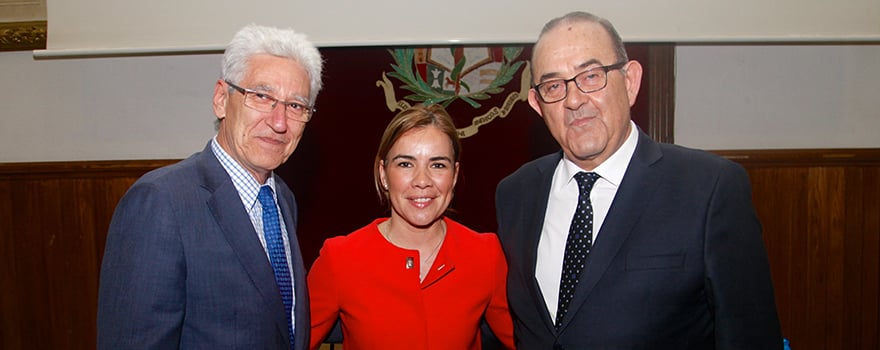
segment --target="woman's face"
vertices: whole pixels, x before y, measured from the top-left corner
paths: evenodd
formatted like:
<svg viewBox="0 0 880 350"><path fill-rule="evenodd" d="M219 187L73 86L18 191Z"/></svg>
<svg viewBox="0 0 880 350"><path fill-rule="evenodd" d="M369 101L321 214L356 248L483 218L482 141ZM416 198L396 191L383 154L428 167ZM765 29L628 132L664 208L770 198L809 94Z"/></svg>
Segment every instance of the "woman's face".
<svg viewBox="0 0 880 350"><path fill-rule="evenodd" d="M380 177L383 185L387 190L392 209L391 220L407 224L415 228L427 228L436 222L442 216L453 197L453 190L457 180L459 165L455 158L451 139L437 127L428 126L411 130L403 134L395 143L379 166Z"/></svg>

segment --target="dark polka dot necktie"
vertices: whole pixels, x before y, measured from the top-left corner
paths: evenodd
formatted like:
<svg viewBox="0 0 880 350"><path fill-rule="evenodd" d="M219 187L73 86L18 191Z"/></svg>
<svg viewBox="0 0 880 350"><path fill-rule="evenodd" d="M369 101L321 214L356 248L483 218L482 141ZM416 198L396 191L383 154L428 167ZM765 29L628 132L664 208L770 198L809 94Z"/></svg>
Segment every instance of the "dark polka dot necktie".
<svg viewBox="0 0 880 350"><path fill-rule="evenodd" d="M574 295L575 289L579 281L579 277L584 268L587 255L590 253L592 243L593 211L590 199L590 192L595 182L600 176L592 172L579 172L574 177L578 183L579 189L578 204L573 216L568 236L566 241L556 317L555 323L558 328L568 309L569 305Z"/></svg>

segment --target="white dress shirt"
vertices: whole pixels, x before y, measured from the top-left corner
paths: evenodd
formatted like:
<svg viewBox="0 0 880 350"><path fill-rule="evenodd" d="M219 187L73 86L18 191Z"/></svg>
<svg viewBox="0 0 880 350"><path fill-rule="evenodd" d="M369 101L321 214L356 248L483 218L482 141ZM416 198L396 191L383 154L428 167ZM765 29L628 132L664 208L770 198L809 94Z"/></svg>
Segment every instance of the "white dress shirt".
<svg viewBox="0 0 880 350"><path fill-rule="evenodd" d="M245 210L247 211L268 260L270 259L263 227L262 216L263 207L257 199L261 184L220 146L215 135L211 144L213 152L229 175L242 201ZM288 234L281 210L278 204L277 193L274 178L274 174L270 174L266 182L272 190L279 216L279 221L288 268L291 275L292 305L291 316L295 313L296 296L294 282L292 256ZM292 330L296 328L295 317L291 317Z"/></svg>
<svg viewBox="0 0 880 350"><path fill-rule="evenodd" d="M581 171L591 171L600 175L590 194L593 211L593 245L598 241L600 230L636 147L638 138L637 126L631 121L631 132L621 147L604 162L592 170L582 169L565 157L558 163L554 173L537 252L537 262L535 276L543 295L551 319L555 319L558 305L558 298L566 240L574 213L578 203L579 187L573 175Z"/></svg>

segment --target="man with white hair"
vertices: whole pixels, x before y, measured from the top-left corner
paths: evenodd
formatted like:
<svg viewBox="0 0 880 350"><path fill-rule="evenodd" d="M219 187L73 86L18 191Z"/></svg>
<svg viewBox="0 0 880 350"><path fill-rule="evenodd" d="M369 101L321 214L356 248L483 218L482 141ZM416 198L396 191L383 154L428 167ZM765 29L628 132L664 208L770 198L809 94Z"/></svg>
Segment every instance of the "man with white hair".
<svg viewBox="0 0 880 350"><path fill-rule="evenodd" d="M202 151L180 162L145 174L131 187L116 208L107 237L100 278L98 310L98 349L306 349L309 341L309 308L304 266L296 235L297 207L293 193L273 171L292 155L314 110L315 99L321 87L322 58L316 47L303 35L290 30L251 25L238 31L224 52L221 78L216 82L212 106L217 119L217 134Z"/></svg>

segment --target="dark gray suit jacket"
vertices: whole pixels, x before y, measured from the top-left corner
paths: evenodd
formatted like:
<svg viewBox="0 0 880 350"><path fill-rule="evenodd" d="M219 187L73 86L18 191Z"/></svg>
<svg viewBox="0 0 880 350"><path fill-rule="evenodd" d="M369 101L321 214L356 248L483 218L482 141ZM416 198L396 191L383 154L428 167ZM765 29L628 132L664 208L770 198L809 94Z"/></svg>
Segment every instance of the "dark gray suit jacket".
<svg viewBox="0 0 880 350"><path fill-rule="evenodd" d="M508 291L518 349L675 349L781 349L782 341L767 257L760 226L751 201L751 190L747 174L741 166L709 153L655 142L639 130L638 145L588 259L569 310L557 331L554 326L535 278L536 254L554 170L562 156L561 152L543 157L526 164L499 183L496 193L498 231L509 265Z"/></svg>
<svg viewBox="0 0 880 350"><path fill-rule="evenodd" d="M100 278L98 313L98 349L290 349L286 319L281 298L270 263L231 179L212 152L209 144L204 150L176 164L152 171L141 178L129 189L116 208L107 237ZM296 234L296 205L294 195L279 177L275 177L278 202L289 237L292 259L295 294L295 350L307 349L309 334L309 309L304 267Z"/></svg>

